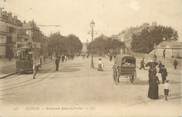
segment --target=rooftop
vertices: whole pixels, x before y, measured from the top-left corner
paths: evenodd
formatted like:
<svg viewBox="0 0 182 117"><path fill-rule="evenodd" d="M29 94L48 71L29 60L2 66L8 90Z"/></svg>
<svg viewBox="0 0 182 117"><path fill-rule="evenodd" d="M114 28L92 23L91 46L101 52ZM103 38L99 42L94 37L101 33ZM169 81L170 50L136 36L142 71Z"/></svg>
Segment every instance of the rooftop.
<svg viewBox="0 0 182 117"><path fill-rule="evenodd" d="M19 20L17 16L13 16L11 12L8 12L4 10L3 11L1 7L0 10L0 21L1 21L15 25L20 26L22 26L22 22Z"/></svg>
<svg viewBox="0 0 182 117"><path fill-rule="evenodd" d="M157 47L158 48L169 48L178 49L182 49L182 42L174 41L164 41L160 43Z"/></svg>

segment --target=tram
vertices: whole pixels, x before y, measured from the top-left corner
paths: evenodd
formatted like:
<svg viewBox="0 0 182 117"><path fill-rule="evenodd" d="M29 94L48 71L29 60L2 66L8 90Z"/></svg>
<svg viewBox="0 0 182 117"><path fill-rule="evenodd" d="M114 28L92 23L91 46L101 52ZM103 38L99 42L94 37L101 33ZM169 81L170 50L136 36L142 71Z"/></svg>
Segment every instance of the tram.
<svg viewBox="0 0 182 117"><path fill-rule="evenodd" d="M19 73L33 73L33 61L32 50L29 48L22 48L17 51L16 68L16 72Z"/></svg>

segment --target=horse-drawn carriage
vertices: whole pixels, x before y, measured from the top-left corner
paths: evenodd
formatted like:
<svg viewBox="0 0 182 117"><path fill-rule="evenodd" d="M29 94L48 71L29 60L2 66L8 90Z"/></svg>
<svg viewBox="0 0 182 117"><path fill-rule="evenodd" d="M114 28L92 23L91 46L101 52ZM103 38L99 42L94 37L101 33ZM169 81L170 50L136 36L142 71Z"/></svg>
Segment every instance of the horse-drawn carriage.
<svg viewBox="0 0 182 117"><path fill-rule="evenodd" d="M136 58L134 56L130 55L119 55L121 56L117 56L115 62L113 66L113 73L114 81L117 83L119 83L119 80L120 76L128 76L129 79L131 83L133 83L136 77Z"/></svg>

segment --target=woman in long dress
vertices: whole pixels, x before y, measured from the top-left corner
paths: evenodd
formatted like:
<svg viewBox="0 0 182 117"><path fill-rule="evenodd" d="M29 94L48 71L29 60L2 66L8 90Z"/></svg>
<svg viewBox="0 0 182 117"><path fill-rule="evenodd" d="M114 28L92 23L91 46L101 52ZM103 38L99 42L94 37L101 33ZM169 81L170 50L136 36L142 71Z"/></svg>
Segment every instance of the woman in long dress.
<svg viewBox="0 0 182 117"><path fill-rule="evenodd" d="M151 66L149 69L149 75L148 73L149 81L156 76L157 72L157 70L155 66Z"/></svg>
<svg viewBox="0 0 182 117"><path fill-rule="evenodd" d="M154 77L154 78L149 81L149 88L148 93L148 97L152 99L158 99L159 97L158 92L158 88L159 80L157 76Z"/></svg>
<svg viewBox="0 0 182 117"><path fill-rule="evenodd" d="M155 66L151 67L150 66L149 73L149 84L148 97L152 99L158 99L159 98L158 93L158 88L159 80L157 76L156 75L157 71L155 67Z"/></svg>

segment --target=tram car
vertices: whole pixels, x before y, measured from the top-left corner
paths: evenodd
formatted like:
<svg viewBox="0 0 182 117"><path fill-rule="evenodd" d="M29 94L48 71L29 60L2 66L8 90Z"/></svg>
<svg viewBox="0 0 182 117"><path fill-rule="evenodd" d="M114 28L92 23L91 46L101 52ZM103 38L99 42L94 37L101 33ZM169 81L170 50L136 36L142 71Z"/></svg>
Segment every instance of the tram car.
<svg viewBox="0 0 182 117"><path fill-rule="evenodd" d="M17 54L16 65L16 72L19 73L33 73L33 60L32 53L31 49L25 48L20 48L22 49L18 50Z"/></svg>

